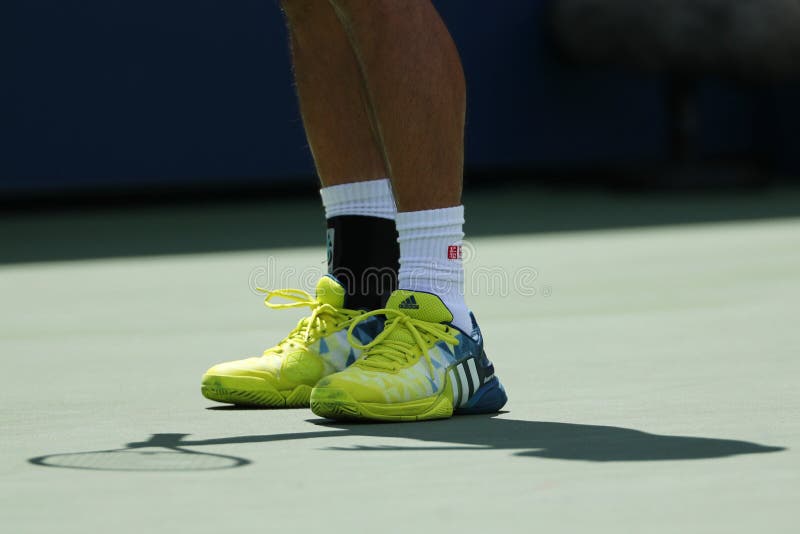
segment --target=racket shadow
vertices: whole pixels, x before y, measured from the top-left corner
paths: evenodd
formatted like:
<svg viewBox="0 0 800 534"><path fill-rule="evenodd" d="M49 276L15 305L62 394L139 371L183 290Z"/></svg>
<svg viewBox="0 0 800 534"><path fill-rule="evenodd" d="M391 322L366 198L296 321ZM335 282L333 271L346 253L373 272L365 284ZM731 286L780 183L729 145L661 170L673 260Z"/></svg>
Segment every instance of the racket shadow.
<svg viewBox="0 0 800 534"><path fill-rule="evenodd" d="M37 466L102 471L207 471L242 467L251 463L249 459L228 455L194 451L185 448L180 441L189 434L169 433L171 434L153 434L146 442L132 443L122 448L92 451L45 455L29 459L29 463Z"/></svg>

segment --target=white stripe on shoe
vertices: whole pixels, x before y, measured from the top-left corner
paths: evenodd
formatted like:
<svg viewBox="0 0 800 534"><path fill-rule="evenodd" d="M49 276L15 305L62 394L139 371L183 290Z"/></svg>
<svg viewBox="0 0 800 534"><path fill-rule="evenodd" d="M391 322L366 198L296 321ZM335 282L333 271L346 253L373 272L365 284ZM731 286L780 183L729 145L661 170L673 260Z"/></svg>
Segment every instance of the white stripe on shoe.
<svg viewBox="0 0 800 534"><path fill-rule="evenodd" d="M454 370L450 368L449 375L450 381L452 385L453 395L453 406L460 406L460 399L459 397L461 392L457 379L456 381Z"/></svg>
<svg viewBox="0 0 800 534"><path fill-rule="evenodd" d="M459 406L463 406L468 400L471 395L469 385L465 374L466 372L462 364L457 365L456 369L459 375L462 394L461 399Z"/></svg>
<svg viewBox="0 0 800 534"><path fill-rule="evenodd" d="M467 360L470 373L472 377L473 390L470 395L474 395L481 386L479 374L478 374L474 357Z"/></svg>

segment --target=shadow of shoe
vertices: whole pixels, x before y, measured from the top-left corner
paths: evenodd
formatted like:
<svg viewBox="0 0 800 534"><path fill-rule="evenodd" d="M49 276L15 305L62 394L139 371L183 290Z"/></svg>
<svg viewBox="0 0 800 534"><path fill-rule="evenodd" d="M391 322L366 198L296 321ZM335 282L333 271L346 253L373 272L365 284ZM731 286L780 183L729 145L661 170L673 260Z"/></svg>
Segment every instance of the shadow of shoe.
<svg viewBox="0 0 800 534"><path fill-rule="evenodd" d="M28 459L34 465L77 469L147 471L227 469L250 465L251 460L239 457L194 451L189 448L252 443L286 442L322 438L335 438L347 443L327 450L352 451L408 451L507 450L520 457L598 462L626 462L707 459L783 451L783 447L763 445L747 441L702 437L659 435L621 427L517 420L494 416L463 416L445 420L398 424L366 423L343 424L322 419L312 419L308 421L324 430L294 433L238 436L189 441L188 434L153 434L147 441L130 443L120 449L46 455ZM421 443L413 446L389 445L374 445L375 438L415 440ZM370 438L370 444L360 443L363 438Z"/></svg>

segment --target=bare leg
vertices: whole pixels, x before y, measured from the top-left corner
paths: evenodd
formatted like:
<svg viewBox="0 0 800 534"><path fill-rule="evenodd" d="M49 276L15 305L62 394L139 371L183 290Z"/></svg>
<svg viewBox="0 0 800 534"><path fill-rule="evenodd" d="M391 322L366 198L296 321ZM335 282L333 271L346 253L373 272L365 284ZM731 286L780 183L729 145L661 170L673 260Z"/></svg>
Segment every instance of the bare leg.
<svg viewBox="0 0 800 534"><path fill-rule="evenodd" d="M444 24L429 0L400 1L396 0L330 0L346 31L357 57L370 107L370 111L387 164L399 210L403 212L451 207L460 205L463 168L463 142L466 93L463 72L457 50Z"/></svg>
<svg viewBox="0 0 800 534"><path fill-rule="evenodd" d="M367 106L359 69L349 41L330 4L324 0L281 0L291 34L291 47L297 91L304 125L319 176L324 186L386 178L388 174L367 113Z"/></svg>

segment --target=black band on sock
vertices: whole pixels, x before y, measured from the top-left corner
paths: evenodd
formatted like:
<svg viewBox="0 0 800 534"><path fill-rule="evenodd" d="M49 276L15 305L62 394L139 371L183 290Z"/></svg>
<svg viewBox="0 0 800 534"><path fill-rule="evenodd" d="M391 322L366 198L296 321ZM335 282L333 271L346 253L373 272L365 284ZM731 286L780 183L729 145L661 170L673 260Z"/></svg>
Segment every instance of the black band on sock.
<svg viewBox="0 0 800 534"><path fill-rule="evenodd" d="M375 217L343 215L327 219L328 265L328 272L334 276L345 286L346 291L345 308L371 310L383 307L391 292L396 289L399 266L399 255L398 234L393 220Z"/></svg>

